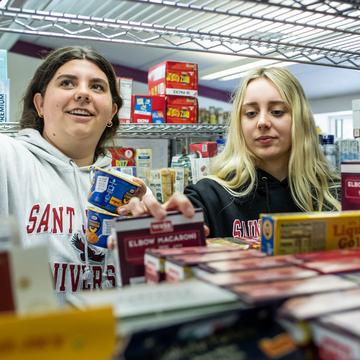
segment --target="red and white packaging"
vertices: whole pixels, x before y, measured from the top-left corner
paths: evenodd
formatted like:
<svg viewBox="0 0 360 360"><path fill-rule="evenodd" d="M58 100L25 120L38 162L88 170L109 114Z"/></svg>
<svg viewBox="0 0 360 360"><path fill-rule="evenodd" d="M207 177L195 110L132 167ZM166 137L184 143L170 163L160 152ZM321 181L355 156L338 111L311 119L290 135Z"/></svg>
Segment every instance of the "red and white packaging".
<svg viewBox="0 0 360 360"><path fill-rule="evenodd" d="M353 272L360 272L360 259L358 255L356 256L346 256L319 261L306 262L302 266L309 269L315 270L322 274L339 274Z"/></svg>
<svg viewBox="0 0 360 360"><path fill-rule="evenodd" d="M150 283L157 283L165 280L165 264L166 258L176 255L195 254L201 254L214 253L228 251L238 251L236 248L227 246L207 247L209 246L197 246L195 247L184 247L180 248L160 249L147 249L146 251L144 260L146 281Z"/></svg>
<svg viewBox="0 0 360 360"><path fill-rule="evenodd" d="M149 94L154 95L175 95L196 97L198 94L198 66L194 63L170 61L165 61L150 68L148 74L148 84Z"/></svg>
<svg viewBox="0 0 360 360"><path fill-rule="evenodd" d="M341 201L342 205L342 210L355 210L360 209L360 161L356 160L351 161L345 161L341 163L341 175L342 197Z"/></svg>
<svg viewBox="0 0 360 360"><path fill-rule="evenodd" d="M167 258L165 264L165 275L166 281L173 282L181 281L192 277L193 273L193 268L201 264L209 262L214 262L226 260L232 260L237 259L241 257L251 257L254 252L259 253L255 250L237 250L230 252L221 252L205 254L195 254L175 255Z"/></svg>
<svg viewBox="0 0 360 360"><path fill-rule="evenodd" d="M131 121L131 105L132 93L133 79L120 77L121 78L118 78L119 89L119 93L122 99L123 103L118 113L119 121L121 123L130 123Z"/></svg>
<svg viewBox="0 0 360 360"><path fill-rule="evenodd" d="M198 123L198 103L197 98L192 97L178 96L166 96L166 123L174 123L178 124L193 123Z"/></svg>
<svg viewBox="0 0 360 360"><path fill-rule="evenodd" d="M204 219L202 210L196 209L194 217L190 219L185 217L180 212L169 212L166 218L162 221L158 221L151 216L147 216L127 218L118 218L114 220L112 231L113 238L117 240L117 249L119 261L118 270L120 277L119 283L122 285L144 282L145 278L144 256L147 248L168 248L194 246L205 246L205 240L203 223Z"/></svg>
<svg viewBox="0 0 360 360"><path fill-rule="evenodd" d="M136 166L136 152L134 148L130 147L110 147L112 148L108 148L108 149L112 155L112 166L118 167L135 166Z"/></svg>
<svg viewBox="0 0 360 360"><path fill-rule="evenodd" d="M196 277L218 286L223 286L225 287L238 284L257 283L293 279L300 279L318 276L318 272L305 269L295 266L285 266L287 267L273 268L265 270L236 271L223 273L207 273L203 272Z"/></svg>
<svg viewBox="0 0 360 360"><path fill-rule="evenodd" d="M217 155L217 143L213 141L203 141L205 142L197 143L193 143L189 144L189 152L192 153L196 153L200 154L203 158L213 157Z"/></svg>
<svg viewBox="0 0 360 360"><path fill-rule="evenodd" d="M180 96L146 95L133 95L132 100L132 123L175 123L179 124L188 123L197 123L198 113L198 102L196 98Z"/></svg>
<svg viewBox="0 0 360 360"><path fill-rule="evenodd" d="M136 95L132 95L132 103L131 107L132 111L132 123L142 123L144 124L149 123L164 123L166 118L166 96Z"/></svg>
<svg viewBox="0 0 360 360"><path fill-rule="evenodd" d="M281 301L290 298L303 295L309 295L318 293L322 293L334 291L339 291L358 287L358 285L353 282L338 276L332 275L325 275L321 276L298 280L273 281L270 286L266 283L239 285L228 287L234 292L244 301L251 304L261 304Z"/></svg>
<svg viewBox="0 0 360 360"><path fill-rule="evenodd" d="M360 359L360 309L327 316L321 318L317 321L311 324L313 339L317 349L317 354L316 358L320 360L338 359L345 360L351 360Z"/></svg>
<svg viewBox="0 0 360 360"><path fill-rule="evenodd" d="M284 267L293 264L297 264L298 262L294 257L290 256L267 256L263 253L257 250L249 250L244 253L244 256L239 256L238 259L222 261L213 261L202 264L200 264L199 268L205 271L210 272L222 272L237 271L256 270L261 269L263 270L271 268ZM247 252L250 255L245 256Z"/></svg>

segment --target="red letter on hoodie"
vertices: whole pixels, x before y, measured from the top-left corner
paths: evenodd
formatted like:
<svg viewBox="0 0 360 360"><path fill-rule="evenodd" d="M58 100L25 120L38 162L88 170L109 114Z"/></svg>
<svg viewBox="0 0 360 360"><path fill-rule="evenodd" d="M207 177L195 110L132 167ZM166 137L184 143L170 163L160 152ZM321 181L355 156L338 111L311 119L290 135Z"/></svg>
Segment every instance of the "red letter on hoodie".
<svg viewBox="0 0 360 360"><path fill-rule="evenodd" d="M69 233L71 234L73 230L72 231L73 221L74 212L75 212L74 208L68 207L66 209L66 214L70 215L69 216Z"/></svg>
<svg viewBox="0 0 360 360"><path fill-rule="evenodd" d="M53 226L52 233L57 233L59 228L60 233L63 233L63 208L62 206L58 208L59 212L58 213L56 208L54 208L52 209L53 215Z"/></svg>
<svg viewBox="0 0 360 360"><path fill-rule="evenodd" d="M49 221L50 209L50 204L47 204L43 213L43 215L41 219L40 223L37 229L37 233L43 232L47 232L48 230ZM40 228L44 227L43 230Z"/></svg>
<svg viewBox="0 0 360 360"><path fill-rule="evenodd" d="M37 219L36 213L37 214L38 214L40 209L40 205L38 204L37 204L32 207L29 218L29 222L30 224L26 227L28 235L29 234L31 234L34 230L36 225Z"/></svg>

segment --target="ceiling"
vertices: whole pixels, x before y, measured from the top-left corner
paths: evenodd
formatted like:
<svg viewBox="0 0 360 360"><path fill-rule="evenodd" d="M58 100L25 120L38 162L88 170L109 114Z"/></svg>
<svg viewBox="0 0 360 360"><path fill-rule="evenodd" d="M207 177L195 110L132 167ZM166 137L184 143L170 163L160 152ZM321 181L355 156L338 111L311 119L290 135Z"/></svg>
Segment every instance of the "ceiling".
<svg viewBox="0 0 360 360"><path fill-rule="evenodd" d="M276 47L269 52L265 49L275 45L273 39L264 45L264 35L260 38L256 39L257 43L250 49L239 51L221 42L221 47L197 47L200 41L219 41L211 38L213 32L204 32L203 27L188 27L184 30L191 34L192 46L178 42L173 47L174 41L167 39L167 43L146 39L147 43L143 42L140 26L149 26L145 21L150 19L149 11L158 11L159 15L158 19L165 18L164 11L172 11L175 16L181 16L182 7L196 6L201 7L202 23L210 25L210 19L232 21L229 16L235 17L235 13L228 15L240 3L244 6L250 3L259 7L260 1L242 1L226 0L222 1L200 0L167 1L171 6L166 8L163 0L103 1L101 6L98 1L88 0L86 7L81 5L82 0L75 2L67 0L38 1L32 0L15 0L7 2L8 15L4 10L0 14L0 47L10 49L19 41L25 41L35 45L53 48L74 44L91 46L99 51L113 63L139 70L146 71L153 65L165 60L173 60L194 62L199 65L200 81L201 85L233 93L241 79L227 81L211 80L201 80L201 75L225 65L231 66L243 58L244 54L259 58L269 57L284 60L285 50L289 53L290 46L301 49L301 58L299 55L289 60L307 62L288 66L290 70L298 77L309 99L315 99L349 95L360 96L360 11L356 12L350 1L295 1L294 3L331 3L344 7L341 13L332 12L333 20L341 18L344 24L352 24L337 30L331 28L330 22L324 25L316 39L332 31L332 39L344 37L325 46L324 42L317 44L315 54L325 54L319 61L319 56L312 60L312 47L315 40L306 48L302 49L300 43L290 39L290 33L286 34L288 39L276 41ZM100 15L99 26L105 26L107 16L124 19L127 12L132 14L132 18L126 19L128 26L135 26L132 21L135 15L145 20L136 23L137 28L132 28L132 39L136 31L137 41L128 41L129 37L114 41L116 34L98 39L94 36L83 36L85 30L73 32L75 25L71 23L72 28L61 32L62 24L70 21L65 13L57 14L50 11L63 11L66 5L69 14ZM29 9L44 10L49 19L33 17L25 19L21 9ZM317 31L316 25L302 23L305 30ZM270 0L265 3L272 3L280 8L286 1ZM323 9L315 10L309 7L298 10L324 13ZM244 42L249 37L242 39L243 34L226 41L236 42L238 38ZM119 16L105 6L119 7ZM197 8L191 8L189 14L199 15ZM236 21L243 16L239 9L236 14ZM226 4L234 6L226 8L227 13L220 7ZM282 20L287 29L291 25ZM91 31L95 31L97 25L93 25ZM166 24L161 24L162 28L166 30ZM51 22L51 33L47 21ZM330 15L322 14L327 20ZM249 19L259 23L259 19ZM342 47L345 43L349 44L346 48ZM216 36L223 36L225 31ZM18 10L11 12L12 7ZM160 20L152 28L160 24ZM191 24L191 18L187 20ZM175 10L170 8L176 6Z"/></svg>

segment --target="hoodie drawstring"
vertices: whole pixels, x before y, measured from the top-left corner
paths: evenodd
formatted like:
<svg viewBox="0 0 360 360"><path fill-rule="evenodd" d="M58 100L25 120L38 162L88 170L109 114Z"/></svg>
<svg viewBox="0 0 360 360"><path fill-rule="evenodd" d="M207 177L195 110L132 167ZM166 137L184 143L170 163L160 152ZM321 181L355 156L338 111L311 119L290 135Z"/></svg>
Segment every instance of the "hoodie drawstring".
<svg viewBox="0 0 360 360"><path fill-rule="evenodd" d="M270 196L269 191L268 178L266 176L262 176L261 179L264 183L265 185L266 201L266 209L269 214L270 212Z"/></svg>
<svg viewBox="0 0 360 360"><path fill-rule="evenodd" d="M77 195L79 200L81 204L82 210L81 212L82 216L82 222L85 227L86 230L87 228L87 218L85 210L86 209L86 205L84 204L83 197L81 193L81 189L79 171L77 167L77 166L73 160L70 160L70 164L71 164L74 170L74 174L76 186ZM88 250L89 246L86 234L84 234L83 229L79 229L79 235L84 244L85 267L84 271L82 275L82 279L87 281L91 279L93 275L92 272L91 268L89 264Z"/></svg>

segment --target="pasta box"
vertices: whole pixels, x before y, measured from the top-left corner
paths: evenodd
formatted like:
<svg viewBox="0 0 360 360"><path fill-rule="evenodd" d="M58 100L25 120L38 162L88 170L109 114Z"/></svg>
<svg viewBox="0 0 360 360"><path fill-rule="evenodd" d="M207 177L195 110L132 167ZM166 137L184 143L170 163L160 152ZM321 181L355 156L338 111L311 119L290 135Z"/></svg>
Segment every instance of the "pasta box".
<svg viewBox="0 0 360 360"><path fill-rule="evenodd" d="M150 216L145 216L126 218L118 218L114 220L112 230L112 237L117 240L117 251L119 260L118 271L121 277L119 283L125 285L144 282L145 278L144 256L147 249L152 248L156 249L175 248L198 246L205 246L204 225L204 219L202 209L196 209L193 217L189 219L179 212L175 211L169 212L166 218L160 221Z"/></svg>

